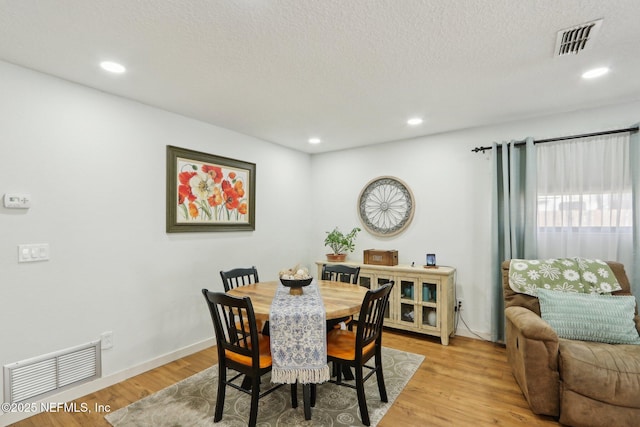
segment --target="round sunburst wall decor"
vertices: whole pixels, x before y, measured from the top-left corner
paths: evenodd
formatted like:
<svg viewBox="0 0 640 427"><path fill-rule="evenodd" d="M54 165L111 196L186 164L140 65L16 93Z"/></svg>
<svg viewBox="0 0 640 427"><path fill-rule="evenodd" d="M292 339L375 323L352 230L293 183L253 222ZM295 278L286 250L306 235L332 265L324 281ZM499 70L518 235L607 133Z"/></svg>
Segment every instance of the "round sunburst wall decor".
<svg viewBox="0 0 640 427"><path fill-rule="evenodd" d="M389 176L382 176L372 180L365 185L358 198L358 209L360 218L365 229L372 234L379 236L391 236L401 233L410 223L414 215L415 205L413 194L410 189L404 182L397 178Z"/></svg>

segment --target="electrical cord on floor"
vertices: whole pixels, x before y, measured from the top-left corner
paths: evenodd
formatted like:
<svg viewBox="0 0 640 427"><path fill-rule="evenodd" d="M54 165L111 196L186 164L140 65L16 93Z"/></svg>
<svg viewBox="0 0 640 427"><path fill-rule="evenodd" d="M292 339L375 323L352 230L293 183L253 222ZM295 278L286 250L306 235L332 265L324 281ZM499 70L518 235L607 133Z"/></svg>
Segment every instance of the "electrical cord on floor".
<svg viewBox="0 0 640 427"><path fill-rule="evenodd" d="M456 307L456 317L454 327L454 334L457 334L458 322L459 320L463 320L462 321L468 331L473 335L477 337L481 340L484 341L491 342L491 341L484 338L473 331L470 328L462 316L461 311L461 307Z"/></svg>
<svg viewBox="0 0 640 427"><path fill-rule="evenodd" d="M457 306L454 306L455 317L454 326L454 335L458 334L457 333L457 329L459 320L459 314L460 310L459 309Z"/></svg>

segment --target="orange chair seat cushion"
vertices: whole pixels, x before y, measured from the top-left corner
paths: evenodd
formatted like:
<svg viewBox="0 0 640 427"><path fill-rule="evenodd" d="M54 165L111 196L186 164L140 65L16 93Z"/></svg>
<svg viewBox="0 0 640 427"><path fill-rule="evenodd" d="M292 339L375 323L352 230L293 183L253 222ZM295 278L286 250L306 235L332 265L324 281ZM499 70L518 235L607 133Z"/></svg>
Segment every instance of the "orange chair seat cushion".
<svg viewBox="0 0 640 427"><path fill-rule="evenodd" d="M272 365L272 359L270 351L270 340L269 336L258 334L259 338L259 367L264 368L268 367ZM248 356L239 354L227 349L225 352L225 357L228 359L247 366L252 366L252 358ZM249 346L251 345L249 342Z"/></svg>
<svg viewBox="0 0 640 427"><path fill-rule="evenodd" d="M356 340L356 332L347 330L335 329L327 333L327 354L328 356L344 360L355 360ZM375 341L373 341L363 348L363 354L366 354L373 350L375 346Z"/></svg>

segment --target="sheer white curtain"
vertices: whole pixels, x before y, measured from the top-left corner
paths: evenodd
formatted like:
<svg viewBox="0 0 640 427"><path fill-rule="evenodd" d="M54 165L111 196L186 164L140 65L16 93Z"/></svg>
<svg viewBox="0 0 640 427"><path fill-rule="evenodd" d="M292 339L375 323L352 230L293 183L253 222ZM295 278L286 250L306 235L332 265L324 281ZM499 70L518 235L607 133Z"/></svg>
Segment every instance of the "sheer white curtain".
<svg viewBox="0 0 640 427"><path fill-rule="evenodd" d="M633 265L633 237L632 230L633 220L631 176L629 158L629 133L616 134L543 144L537 145L537 236L538 258L570 257L574 256L619 261L629 267Z"/></svg>

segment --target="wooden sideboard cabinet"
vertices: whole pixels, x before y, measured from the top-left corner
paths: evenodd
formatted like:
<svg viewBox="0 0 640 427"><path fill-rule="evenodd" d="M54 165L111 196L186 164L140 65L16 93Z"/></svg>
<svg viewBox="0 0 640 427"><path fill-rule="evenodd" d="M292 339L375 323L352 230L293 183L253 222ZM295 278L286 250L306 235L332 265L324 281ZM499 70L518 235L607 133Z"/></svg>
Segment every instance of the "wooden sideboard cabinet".
<svg viewBox="0 0 640 427"><path fill-rule="evenodd" d="M442 345L448 345L450 336L454 333L455 281L455 268L447 267L440 267L427 269L422 266L412 267L407 265L383 266L348 262L338 263L353 266L360 266L359 285L371 289L375 289L388 281L393 280L395 284L389 299L389 305L385 314L384 326L406 330L440 337ZM328 262L316 262L318 269L318 278L321 278L322 264L335 264Z"/></svg>

